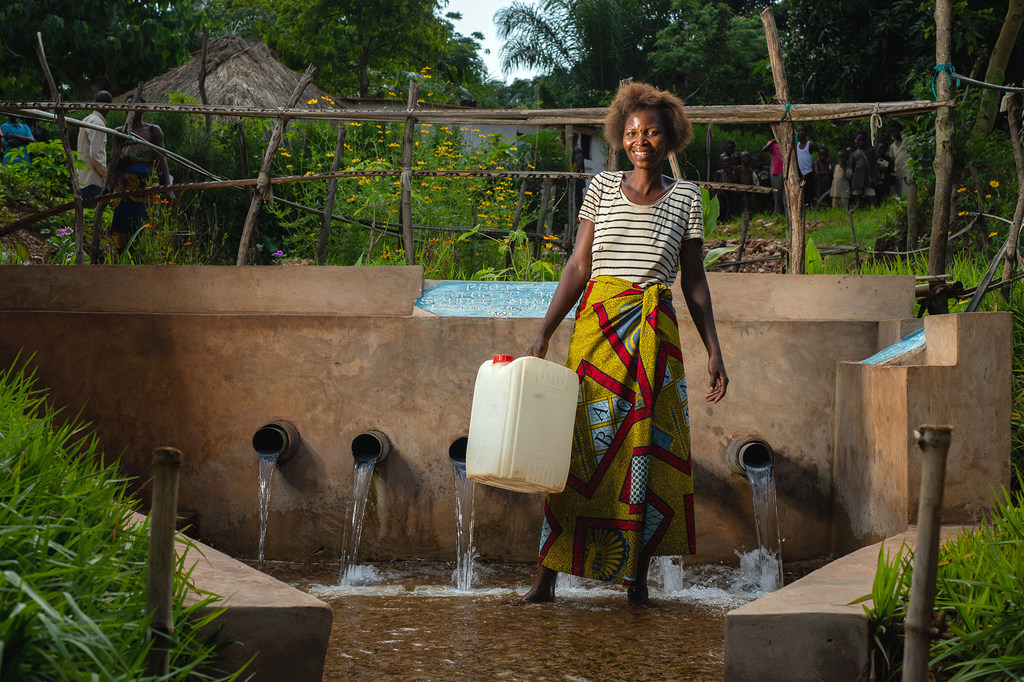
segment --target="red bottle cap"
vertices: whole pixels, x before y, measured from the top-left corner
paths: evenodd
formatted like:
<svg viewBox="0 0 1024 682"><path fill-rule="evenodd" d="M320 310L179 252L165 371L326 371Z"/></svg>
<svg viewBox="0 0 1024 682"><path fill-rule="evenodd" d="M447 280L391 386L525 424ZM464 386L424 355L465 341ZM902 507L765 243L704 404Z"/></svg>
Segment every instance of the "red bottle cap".
<svg viewBox="0 0 1024 682"><path fill-rule="evenodd" d="M493 364L503 363L507 363L511 362L515 359L512 355L504 354L499 354L494 356L493 360Z"/></svg>

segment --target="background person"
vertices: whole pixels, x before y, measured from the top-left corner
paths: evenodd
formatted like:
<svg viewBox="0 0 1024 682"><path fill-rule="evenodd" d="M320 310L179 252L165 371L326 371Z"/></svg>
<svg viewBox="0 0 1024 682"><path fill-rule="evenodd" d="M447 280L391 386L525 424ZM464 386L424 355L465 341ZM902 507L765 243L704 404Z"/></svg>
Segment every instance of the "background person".
<svg viewBox="0 0 1024 682"><path fill-rule="evenodd" d="M105 183L107 172L106 133L83 127L78 132L77 147L81 161L85 163L85 168L80 168L78 172L82 198L88 200L99 196ZM106 126L105 112L95 110L82 121L98 126ZM95 95L95 101L101 103L110 103L113 99L108 91L102 90Z"/></svg>
<svg viewBox="0 0 1024 682"><path fill-rule="evenodd" d="M520 602L552 601L557 571L627 585L630 601L646 602L648 569L651 556L695 553L686 386L670 287L678 271L688 310L708 353L709 403L723 399L728 384L702 261L703 221L699 189L693 184L663 176L662 166L669 153L683 149L693 136L681 99L641 82L621 87L605 121L605 135L613 147L623 146L633 171L606 171L594 177L583 204L577 245L564 270L546 315L526 354L544 358L551 335L582 294L566 363L581 379L570 473L566 491L546 497L538 570L534 584Z"/></svg>
<svg viewBox="0 0 1024 682"><path fill-rule="evenodd" d="M31 159L26 145L36 141L32 134L30 126L21 118L13 114L9 114L7 121L0 126L0 134L3 138L5 147L3 161L4 165L13 164L28 165Z"/></svg>
<svg viewBox="0 0 1024 682"><path fill-rule="evenodd" d="M118 161L114 188L119 191L127 191L143 189L154 184L167 185L171 181L166 159L163 154L140 142L130 141L123 145ZM124 250L129 240L147 221L149 197L144 195L124 197L115 201L111 227L111 235L119 252ZM140 110L135 115L130 132L132 136L149 142L163 148L163 136L160 126L143 123L143 115ZM125 102L134 101L130 96Z"/></svg>

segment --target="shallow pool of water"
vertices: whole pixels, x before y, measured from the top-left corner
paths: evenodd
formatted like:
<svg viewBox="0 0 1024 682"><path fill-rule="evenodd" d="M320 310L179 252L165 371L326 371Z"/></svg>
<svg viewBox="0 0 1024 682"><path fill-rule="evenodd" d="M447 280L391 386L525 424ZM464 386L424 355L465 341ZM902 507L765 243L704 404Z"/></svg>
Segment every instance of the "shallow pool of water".
<svg viewBox="0 0 1024 682"><path fill-rule="evenodd" d="M332 606L334 620L323 680L328 681L359 679L451 680L460 679L596 681L601 680L721 680L724 673L724 621L726 612L762 595L748 571L717 565L686 566L674 590L664 592L660 566L651 567L651 605L643 608L627 602L624 588L594 581L561 578L555 603L507 607L502 602L526 591L534 573L534 565L478 563L473 591L456 591L453 565L396 562L356 567L352 586L339 587L338 565L306 567L268 563L265 571L323 600ZM787 567L787 583L813 567Z"/></svg>

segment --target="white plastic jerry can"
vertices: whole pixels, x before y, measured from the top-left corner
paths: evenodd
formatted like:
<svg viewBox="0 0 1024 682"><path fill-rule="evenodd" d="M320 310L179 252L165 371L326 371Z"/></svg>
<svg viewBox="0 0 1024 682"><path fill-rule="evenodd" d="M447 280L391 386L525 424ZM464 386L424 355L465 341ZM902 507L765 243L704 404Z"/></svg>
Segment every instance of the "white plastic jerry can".
<svg viewBox="0 0 1024 682"><path fill-rule="evenodd" d="M564 489L568 475L579 383L576 373L564 366L535 357L523 357L515 360L509 355L497 355L480 366L475 384L466 456L467 477L477 482L514 491L538 493L559 492Z"/></svg>

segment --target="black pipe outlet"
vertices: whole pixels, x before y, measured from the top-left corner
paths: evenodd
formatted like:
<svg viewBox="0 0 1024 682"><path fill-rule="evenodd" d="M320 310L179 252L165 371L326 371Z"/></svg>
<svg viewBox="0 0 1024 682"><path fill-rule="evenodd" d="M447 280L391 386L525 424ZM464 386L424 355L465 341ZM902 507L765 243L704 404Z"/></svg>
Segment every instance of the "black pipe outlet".
<svg viewBox="0 0 1024 682"><path fill-rule="evenodd" d="M281 420L268 423L263 425L257 429L252 438L252 446L259 458L269 461L275 461L280 464L291 458L297 451L300 439L297 430L290 422Z"/></svg>
<svg viewBox="0 0 1024 682"><path fill-rule="evenodd" d="M390 450L390 443L386 435L378 431L369 431L357 435L352 442L352 455L357 463L379 462L386 458Z"/></svg>
<svg viewBox="0 0 1024 682"><path fill-rule="evenodd" d="M468 436L460 436L452 442L449 448L449 453L450 459L454 462L465 463L468 443Z"/></svg>

